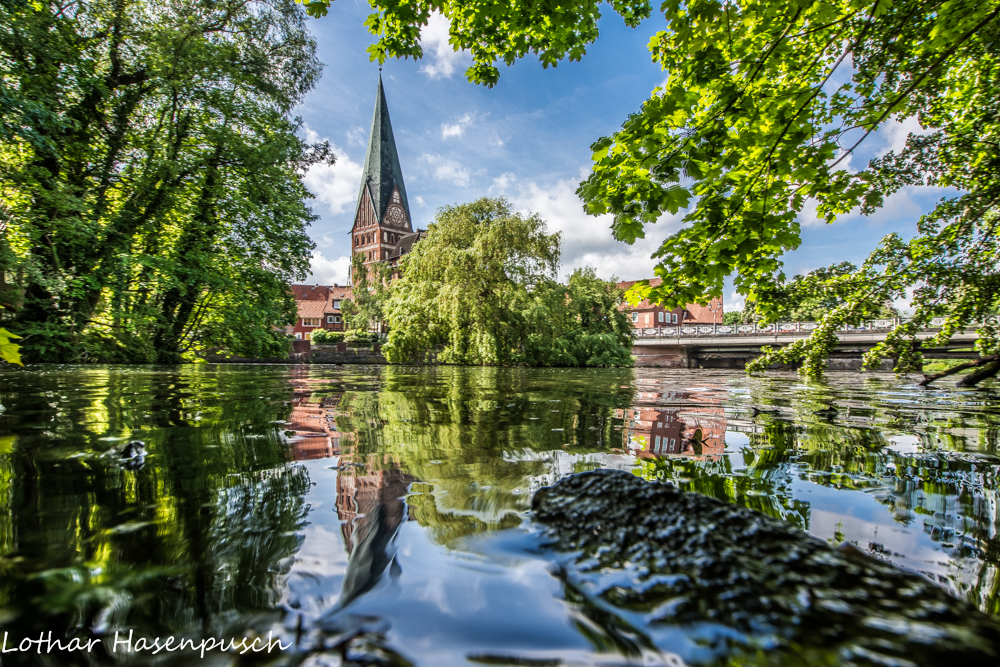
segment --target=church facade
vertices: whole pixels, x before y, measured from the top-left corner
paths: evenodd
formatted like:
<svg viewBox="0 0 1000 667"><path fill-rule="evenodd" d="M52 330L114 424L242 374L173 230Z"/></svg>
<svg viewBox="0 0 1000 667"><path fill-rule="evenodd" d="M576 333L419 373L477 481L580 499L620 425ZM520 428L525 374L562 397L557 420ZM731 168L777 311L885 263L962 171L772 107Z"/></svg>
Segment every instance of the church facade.
<svg viewBox="0 0 1000 667"><path fill-rule="evenodd" d="M393 134L381 76L378 85L376 102L351 234L352 254L360 254L366 268L377 262L387 262L396 267L401 257L412 249L413 244L426 233L421 230L414 231L399 159Z"/></svg>

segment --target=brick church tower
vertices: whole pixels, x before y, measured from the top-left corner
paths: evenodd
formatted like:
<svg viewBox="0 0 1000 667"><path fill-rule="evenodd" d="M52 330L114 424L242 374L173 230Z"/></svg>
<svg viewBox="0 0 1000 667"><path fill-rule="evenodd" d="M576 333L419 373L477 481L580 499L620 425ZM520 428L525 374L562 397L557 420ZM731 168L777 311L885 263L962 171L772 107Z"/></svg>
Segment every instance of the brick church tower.
<svg viewBox="0 0 1000 667"><path fill-rule="evenodd" d="M391 126L382 80L380 74L375 107L351 236L352 253L362 253L366 267L375 262L398 260L402 247L411 247L414 240L418 235L414 233L399 160Z"/></svg>

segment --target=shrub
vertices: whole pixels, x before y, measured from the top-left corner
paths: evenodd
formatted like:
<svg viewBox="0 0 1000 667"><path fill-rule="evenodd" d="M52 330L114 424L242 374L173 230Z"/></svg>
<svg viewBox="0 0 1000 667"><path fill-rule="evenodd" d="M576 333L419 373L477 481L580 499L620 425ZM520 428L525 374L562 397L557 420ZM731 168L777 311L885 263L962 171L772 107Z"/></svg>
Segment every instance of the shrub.
<svg viewBox="0 0 1000 667"><path fill-rule="evenodd" d="M353 347L357 348L362 347L370 347L380 339L378 333L358 332L351 331L347 334L344 340L348 347Z"/></svg>
<svg viewBox="0 0 1000 667"><path fill-rule="evenodd" d="M312 342L318 344L336 344L345 341L345 332L324 330L314 330L311 337Z"/></svg>

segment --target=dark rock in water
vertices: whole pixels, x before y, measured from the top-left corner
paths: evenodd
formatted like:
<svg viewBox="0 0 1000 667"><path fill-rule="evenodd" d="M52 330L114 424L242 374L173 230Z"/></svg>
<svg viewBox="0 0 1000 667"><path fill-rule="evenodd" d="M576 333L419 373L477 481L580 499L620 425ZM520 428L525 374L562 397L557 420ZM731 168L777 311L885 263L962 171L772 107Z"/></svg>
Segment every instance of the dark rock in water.
<svg viewBox="0 0 1000 667"><path fill-rule="evenodd" d="M143 466L146 454L146 450L144 442L137 440L133 440L124 444L116 446L109 450L103 455L115 460L118 464L127 469L136 470Z"/></svg>
<svg viewBox="0 0 1000 667"><path fill-rule="evenodd" d="M616 582L588 589L599 605L642 614L648 626L720 624L739 631L746 639L717 649L716 656L726 664L937 665L1000 666L1000 623L921 577L869 557L856 549L840 551L775 518L695 493L682 492L667 484L649 483L623 471L599 470L567 477L535 494L532 503L534 519L542 524L556 549L580 552L567 575ZM621 586L621 578L606 576L615 570L637 572L631 585ZM739 655L738 663L726 662L728 656Z"/></svg>

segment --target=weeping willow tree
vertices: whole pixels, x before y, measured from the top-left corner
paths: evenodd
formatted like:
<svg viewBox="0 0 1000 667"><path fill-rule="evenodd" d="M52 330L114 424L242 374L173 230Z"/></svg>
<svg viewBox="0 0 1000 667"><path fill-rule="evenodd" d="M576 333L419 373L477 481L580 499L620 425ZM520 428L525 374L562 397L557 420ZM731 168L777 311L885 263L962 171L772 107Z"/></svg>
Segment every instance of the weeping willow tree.
<svg viewBox="0 0 1000 667"><path fill-rule="evenodd" d="M0 5L0 201L8 220L0 240L1 282L15 287L3 326L18 336L27 358L33 361L176 361L196 349L216 345L251 357L281 354L287 343L274 326L292 322L295 306L286 284L306 275L311 244L304 230L313 216L304 202L310 195L301 182L304 169L314 162L333 159L325 145L307 146L295 135L299 124L289 113L320 75L313 41L304 30L304 11L290 0L155 3L144 0L109 0L23 3L11 0Z"/></svg>
<svg viewBox="0 0 1000 667"><path fill-rule="evenodd" d="M576 270L565 286L555 280L560 253L560 234L547 234L544 221L536 215L524 216L514 211L507 200L484 198L468 204L441 208L427 234L401 262L401 277L394 282L386 309L390 333L385 353L390 362L420 361L436 356L438 362L477 365L596 366L630 366L631 327L617 308L621 296L613 284L600 280L592 270Z"/></svg>

